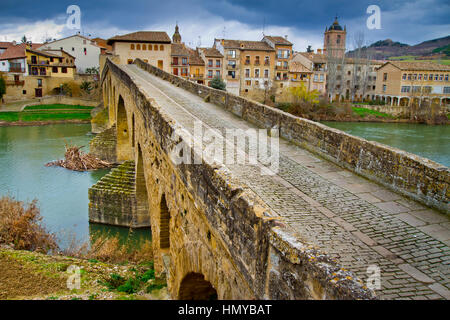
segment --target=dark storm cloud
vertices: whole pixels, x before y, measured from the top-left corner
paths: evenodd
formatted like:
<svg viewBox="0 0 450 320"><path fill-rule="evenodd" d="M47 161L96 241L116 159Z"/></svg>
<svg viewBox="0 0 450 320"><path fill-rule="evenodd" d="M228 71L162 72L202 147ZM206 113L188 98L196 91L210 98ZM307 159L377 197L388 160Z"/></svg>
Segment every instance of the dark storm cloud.
<svg viewBox="0 0 450 320"><path fill-rule="evenodd" d="M81 7L83 25L108 28L114 27L118 30L139 30L149 26L165 25L190 17L198 18L196 24L201 24L202 20L210 16L220 17L225 21L235 20L261 30L264 21L266 26L277 26L294 28L300 31L322 33L326 26L332 23L336 14L341 22L354 30L365 28L365 22L368 16L366 10L369 5L374 4L380 6L382 14L382 29L368 34L370 38L387 37L404 42L413 43L448 34L450 7L448 0L388 1L362 0L363 1L333 0L300 1L296 0L273 0L269 1L253 0L240 1L236 0L186 0L182 1L168 0L125 1L111 0L107 1L85 0L40 1L26 0L22 1L12 0L1 0L0 9L0 35L1 33L1 24L17 24L47 19L52 19L59 22L64 21L67 7L73 3Z"/></svg>

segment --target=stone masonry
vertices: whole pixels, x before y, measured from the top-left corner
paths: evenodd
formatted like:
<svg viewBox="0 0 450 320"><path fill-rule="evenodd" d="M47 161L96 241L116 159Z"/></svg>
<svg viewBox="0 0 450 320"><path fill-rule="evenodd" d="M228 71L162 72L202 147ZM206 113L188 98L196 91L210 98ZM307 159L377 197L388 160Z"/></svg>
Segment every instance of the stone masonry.
<svg viewBox="0 0 450 320"><path fill-rule="evenodd" d="M101 78L110 111L110 126L120 122L128 140L125 152L136 161L136 179L141 181L139 189L141 208L147 208L150 219L157 272L167 272L170 293L175 299L183 289L184 280L193 273L201 275L188 279L203 279L211 284L220 299L264 298L288 299L373 299L373 292L365 287L368 267L375 265L381 271L381 289L376 291L377 297L403 299L449 299L449 219L445 214L432 210L429 205L448 213L448 169L430 161L360 139L326 127L235 96L183 80L138 61L136 65L118 66L108 60ZM170 138L175 131L181 140L188 141L193 132L193 122L199 119L207 126L223 133L226 128L278 127L286 140L280 140L280 171L274 176L261 176L259 170L261 165L213 165L204 160L202 165L175 165L167 156L177 143ZM121 106L126 109L126 116L116 117ZM360 176L371 177L379 185ZM407 198L389 190L395 190L411 198ZM421 204L410 199L421 200Z"/></svg>

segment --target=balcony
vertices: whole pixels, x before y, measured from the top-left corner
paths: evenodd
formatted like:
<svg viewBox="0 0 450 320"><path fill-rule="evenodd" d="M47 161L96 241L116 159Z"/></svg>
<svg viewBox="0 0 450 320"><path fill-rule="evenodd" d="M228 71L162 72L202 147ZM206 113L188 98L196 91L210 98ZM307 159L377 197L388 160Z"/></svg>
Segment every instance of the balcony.
<svg viewBox="0 0 450 320"><path fill-rule="evenodd" d="M260 61L258 60L256 60L254 64L255 66L259 66L260 65Z"/></svg>
<svg viewBox="0 0 450 320"><path fill-rule="evenodd" d="M192 73L191 78L196 79L203 79L204 77L204 75L202 74L193 74Z"/></svg>
<svg viewBox="0 0 450 320"><path fill-rule="evenodd" d="M264 63L265 66L269 66L270 65L270 61L268 60L267 59Z"/></svg>
<svg viewBox="0 0 450 320"><path fill-rule="evenodd" d="M235 70L236 69L236 65L229 65L228 63L227 68L229 70Z"/></svg>
<svg viewBox="0 0 450 320"><path fill-rule="evenodd" d="M245 60L245 64L244 62L245 65L250 65L250 60Z"/></svg>
<svg viewBox="0 0 450 320"><path fill-rule="evenodd" d="M25 72L25 68L19 67L10 67L9 70L9 72L16 73L23 73Z"/></svg>
<svg viewBox="0 0 450 320"><path fill-rule="evenodd" d="M38 65L47 66L49 65L49 61L37 61L27 60L27 64L30 65Z"/></svg>
<svg viewBox="0 0 450 320"><path fill-rule="evenodd" d="M236 59L236 55L233 55L227 54L226 58L227 56L227 59Z"/></svg>
<svg viewBox="0 0 450 320"><path fill-rule="evenodd" d="M278 66L277 64L276 69L277 70L288 70L288 66Z"/></svg>
<svg viewBox="0 0 450 320"><path fill-rule="evenodd" d="M5 81L5 83L7 86L24 86L24 80L18 81L12 80Z"/></svg>

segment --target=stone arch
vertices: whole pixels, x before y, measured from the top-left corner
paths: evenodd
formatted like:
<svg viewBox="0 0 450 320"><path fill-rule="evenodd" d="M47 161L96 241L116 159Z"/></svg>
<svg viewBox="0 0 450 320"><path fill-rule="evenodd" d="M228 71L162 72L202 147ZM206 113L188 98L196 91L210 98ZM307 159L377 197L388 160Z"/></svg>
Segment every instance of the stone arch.
<svg viewBox="0 0 450 320"><path fill-rule="evenodd" d="M121 95L119 97L117 111L116 123L117 137L117 161L124 161L132 159L132 149L131 142L129 136L129 128L126 110L124 100Z"/></svg>
<svg viewBox="0 0 450 320"><path fill-rule="evenodd" d="M178 299L183 300L217 300L217 292L210 282L205 279L203 274L191 272L186 275L181 282L180 286Z"/></svg>
<svg viewBox="0 0 450 320"><path fill-rule="evenodd" d="M138 143L137 148L138 153L136 163L136 174L135 179L136 197L137 207L136 211L136 215L133 222L134 227L146 227L150 226L149 196L147 188L146 180L145 175L145 170L143 160L142 149Z"/></svg>
<svg viewBox="0 0 450 320"><path fill-rule="evenodd" d="M163 194L161 198L160 207L160 233L159 237L160 243L160 249L169 249L170 247L170 213L169 209L167 205L165 194Z"/></svg>
<svg viewBox="0 0 450 320"><path fill-rule="evenodd" d="M110 89L111 94L109 108L109 115L110 119L113 119L113 123L114 123L115 115L115 95L115 87L111 86Z"/></svg>

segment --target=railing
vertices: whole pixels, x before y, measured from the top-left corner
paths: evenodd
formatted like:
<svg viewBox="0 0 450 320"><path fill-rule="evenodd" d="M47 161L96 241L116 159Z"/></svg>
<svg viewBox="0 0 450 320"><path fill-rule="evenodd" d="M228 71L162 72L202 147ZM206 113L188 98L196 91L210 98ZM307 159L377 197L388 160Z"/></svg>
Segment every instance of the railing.
<svg viewBox="0 0 450 320"><path fill-rule="evenodd" d="M232 70L236 69L236 65L227 65L227 69L232 69Z"/></svg>
<svg viewBox="0 0 450 320"><path fill-rule="evenodd" d="M24 80L18 81L12 80L8 80L10 81L5 81L6 85L19 86L24 86Z"/></svg>
<svg viewBox="0 0 450 320"><path fill-rule="evenodd" d="M270 61L266 60L264 63L265 66L269 66L270 65Z"/></svg>
<svg viewBox="0 0 450 320"><path fill-rule="evenodd" d="M277 70L288 70L288 66L278 66L277 64L276 69Z"/></svg>
<svg viewBox="0 0 450 320"><path fill-rule="evenodd" d="M250 64L250 60L245 60L245 65L249 65Z"/></svg>
<svg viewBox="0 0 450 320"><path fill-rule="evenodd" d="M201 79L205 76L202 74L194 74L190 76L193 78L197 79Z"/></svg>
<svg viewBox="0 0 450 320"><path fill-rule="evenodd" d="M22 73L26 72L25 71L25 68L19 67L10 67L9 70L9 72Z"/></svg>
<svg viewBox="0 0 450 320"><path fill-rule="evenodd" d="M234 55L227 54L227 59L236 59L236 55L232 56Z"/></svg>
<svg viewBox="0 0 450 320"><path fill-rule="evenodd" d="M260 64L260 61L255 61L254 65L257 66L261 65Z"/></svg>
<svg viewBox="0 0 450 320"><path fill-rule="evenodd" d="M32 62L31 60L27 60L28 65L29 64L36 65L49 65L49 62L47 61L38 61Z"/></svg>

